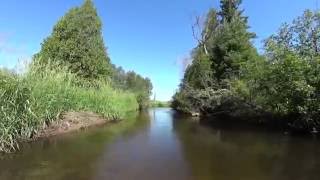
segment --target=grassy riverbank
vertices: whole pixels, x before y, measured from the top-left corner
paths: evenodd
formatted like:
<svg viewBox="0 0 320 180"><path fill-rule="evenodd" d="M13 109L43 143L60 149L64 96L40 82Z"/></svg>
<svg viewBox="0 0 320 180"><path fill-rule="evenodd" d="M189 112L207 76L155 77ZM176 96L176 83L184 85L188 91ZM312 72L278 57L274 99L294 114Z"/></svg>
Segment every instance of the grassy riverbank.
<svg viewBox="0 0 320 180"><path fill-rule="evenodd" d="M17 150L19 141L32 139L39 135L39 131L45 129L61 118L61 114L65 112L92 112L102 116L101 119L112 120L122 119L127 112L149 107L149 100L152 90L152 84L150 79L141 76L133 71L126 72L122 68L112 64L107 52L102 35L102 24L92 0L85 0L81 6L72 8L56 23L51 34L45 39L41 45L41 50L33 56L31 64L25 73L19 75L8 71L0 70L0 152L11 152ZM84 123L90 125L92 122L79 122L79 124Z"/></svg>
<svg viewBox="0 0 320 180"><path fill-rule="evenodd" d="M62 112L73 111L91 111L102 115L108 119L118 119L123 117L126 112L137 110L139 106L137 102L136 97L133 93L115 89L106 81L98 80L94 82L88 82L75 76L66 70L56 70L47 67L40 71L36 65L24 75L16 75L8 72L0 71L0 102L1 106L0 115L0 151L7 152L17 150L19 140L24 140L32 138L38 133L39 129L47 126L57 119Z"/></svg>

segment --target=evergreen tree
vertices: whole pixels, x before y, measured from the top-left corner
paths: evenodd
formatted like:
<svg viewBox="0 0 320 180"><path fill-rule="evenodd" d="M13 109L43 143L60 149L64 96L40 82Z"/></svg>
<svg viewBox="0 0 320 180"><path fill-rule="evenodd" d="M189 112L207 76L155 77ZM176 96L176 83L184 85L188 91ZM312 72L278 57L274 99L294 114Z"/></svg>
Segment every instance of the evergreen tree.
<svg viewBox="0 0 320 180"><path fill-rule="evenodd" d="M256 35L248 31L248 27L247 17L243 16L243 10L240 10L241 0L221 0L221 9L217 11L213 9L209 11L204 26L201 39L198 45L194 50L192 55L193 59L192 63L186 70L183 81L180 87L180 91L173 97L174 109L198 111L205 106L209 107L213 104L223 104L220 102L228 102L230 92L234 90L233 84L237 85L237 91L250 96L250 92L247 92L247 83L244 81L238 81L245 77L247 71L248 63L254 62L259 56L251 41Z"/></svg>
<svg viewBox="0 0 320 180"><path fill-rule="evenodd" d="M198 48L196 48L193 57L194 60L192 64L188 66L185 72L183 80L183 84L187 84L191 87L195 89L204 89L213 85L214 85L212 79L211 62L203 52Z"/></svg>
<svg viewBox="0 0 320 180"><path fill-rule="evenodd" d="M35 59L41 64L45 64L51 61L56 64L68 66L71 72L75 73L82 77L90 79L95 79L101 77L109 76L111 73L111 66L109 57L107 55L101 32L102 25L92 1L90 0L85 0L84 4L80 7L72 8L66 15L62 17L54 27L52 34L42 43L41 51L35 55Z"/></svg>
<svg viewBox="0 0 320 180"><path fill-rule="evenodd" d="M247 62L248 60L256 58L257 54L256 50L253 46L251 42L252 38L254 38L255 34L248 31L247 17L241 15L243 11L238 8L242 0L221 0L221 9L219 13L221 21L221 25L216 29L214 37L209 39L208 46L210 57L212 61L212 69L214 74L214 78L221 82L222 80L234 77L240 77L241 73L241 66Z"/></svg>
<svg viewBox="0 0 320 180"><path fill-rule="evenodd" d="M222 21L230 22L232 21L234 17L241 16L241 15L243 11L239 11L239 7L242 2L242 0L221 0L220 5L221 11L219 13L220 16Z"/></svg>

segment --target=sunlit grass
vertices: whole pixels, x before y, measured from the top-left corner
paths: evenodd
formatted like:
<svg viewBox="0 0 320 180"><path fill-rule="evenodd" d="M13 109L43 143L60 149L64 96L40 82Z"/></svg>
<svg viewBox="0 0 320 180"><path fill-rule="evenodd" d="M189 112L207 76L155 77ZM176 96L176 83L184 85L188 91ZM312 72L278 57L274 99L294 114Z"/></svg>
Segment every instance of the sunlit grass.
<svg viewBox="0 0 320 180"><path fill-rule="evenodd" d="M62 112L71 111L90 111L98 113L109 119L118 119L123 118L126 112L133 111L138 109L138 104L135 95L131 93L115 89L111 87L107 80L102 80L91 82L81 79L70 73L63 68L41 67L33 65L27 73L20 76L0 71L0 151L5 152L11 152L18 149L18 143L20 140L29 139L36 135L39 129L45 127L57 119Z"/></svg>

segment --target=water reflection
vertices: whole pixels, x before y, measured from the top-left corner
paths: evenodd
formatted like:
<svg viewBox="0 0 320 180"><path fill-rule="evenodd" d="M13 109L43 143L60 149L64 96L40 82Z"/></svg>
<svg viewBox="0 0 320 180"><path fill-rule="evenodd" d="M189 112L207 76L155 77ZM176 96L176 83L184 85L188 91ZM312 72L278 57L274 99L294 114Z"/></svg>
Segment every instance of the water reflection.
<svg viewBox="0 0 320 180"><path fill-rule="evenodd" d="M158 109L149 111L150 118L148 126L147 124L144 129L127 138L119 138L112 146L108 146L107 151L100 161L99 169L97 173L96 179L104 179L108 178L109 180L130 179L144 179L148 180L153 179L166 180L187 179L190 177L184 160L180 152L181 152L180 145L178 140L173 132L171 111L168 109Z"/></svg>
<svg viewBox="0 0 320 180"><path fill-rule="evenodd" d="M308 138L283 136L281 133L272 133L255 131L254 129L248 130L244 130L233 128L224 128L220 127L219 129L205 127L200 125L185 117L178 117L172 122L177 134L180 139L183 146L183 153L185 158L191 167L192 172L194 179L204 180L208 179L245 179L277 179L282 180L301 179L318 179L320 167L320 163L319 153L319 141Z"/></svg>
<svg viewBox="0 0 320 180"><path fill-rule="evenodd" d="M101 180L105 179L112 180L125 180L129 179L150 180L181 180L228 180L232 179L257 180L271 179L276 180L306 179L310 180L317 179L320 175L320 160L319 155L320 147L317 139L286 136L280 133L270 133L252 128L248 129L238 128L234 126L220 126L215 128L206 126L191 118L179 115L169 109L155 109L136 115L128 116L127 121L107 127L94 129L85 132L72 134L25 145L20 153L8 156L0 160L0 180L18 180L66 179Z"/></svg>

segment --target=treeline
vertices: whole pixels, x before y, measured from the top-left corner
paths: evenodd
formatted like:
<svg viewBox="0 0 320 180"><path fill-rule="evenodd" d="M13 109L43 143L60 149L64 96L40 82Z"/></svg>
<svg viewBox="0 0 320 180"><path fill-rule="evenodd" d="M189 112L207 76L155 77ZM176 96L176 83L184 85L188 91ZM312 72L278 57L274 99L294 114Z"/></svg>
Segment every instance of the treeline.
<svg viewBox="0 0 320 180"><path fill-rule="evenodd" d="M222 114L234 117L246 119L253 116L257 121L268 114L268 118L264 119L264 123L277 123L284 127L310 131L315 131L320 128L319 124L320 116L320 19L320 13L307 10L290 24L284 24L277 33L265 40L263 53L259 54L252 43L256 35L249 31L248 19L240 8L241 0L221 0L219 9L210 9L204 24L198 46L192 52L193 63L188 66L178 92L174 95L172 106L177 110L189 113L200 113L204 115L217 115Z"/></svg>
<svg viewBox="0 0 320 180"><path fill-rule="evenodd" d="M149 78L145 78L138 74L137 74L133 71L127 71L129 72L124 71L122 67L115 68L117 67L113 66L113 73L112 80L114 87L127 91L130 91L136 94L137 102L138 100L140 110L148 108L150 105L150 97L152 93L153 86L150 79Z"/></svg>
<svg viewBox="0 0 320 180"><path fill-rule="evenodd" d="M86 0L82 6L71 9L66 15L62 17L54 27L52 33L42 44L40 52L35 55L25 74L18 74L5 70L0 70L0 152L11 152L19 149L18 142L24 140L29 140L36 137L40 130L47 127L54 121L60 118L61 113L69 111L89 111L98 113L111 120L117 120L123 118L127 112L136 110L148 107L152 86L150 80L139 75L133 72L118 71L111 63L106 50L102 36L101 21L91 0Z"/></svg>

